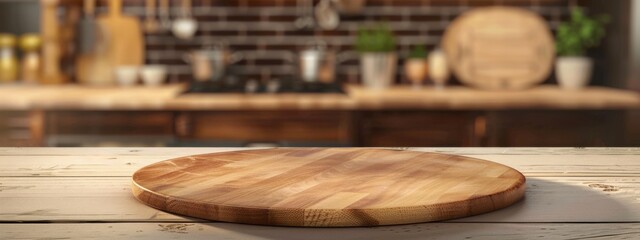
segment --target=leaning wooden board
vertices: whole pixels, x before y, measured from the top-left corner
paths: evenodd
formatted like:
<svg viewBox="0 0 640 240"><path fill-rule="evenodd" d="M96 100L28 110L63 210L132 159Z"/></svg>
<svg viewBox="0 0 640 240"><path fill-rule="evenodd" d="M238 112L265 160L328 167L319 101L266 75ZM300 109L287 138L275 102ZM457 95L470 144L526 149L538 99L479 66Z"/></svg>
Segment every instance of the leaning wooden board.
<svg viewBox="0 0 640 240"><path fill-rule="evenodd" d="M107 14L98 17L97 23L104 39L102 40L106 46L99 51L95 59L104 61L104 63L96 63L98 66L93 67L99 69L100 75L111 74L111 82L99 82L99 84L109 84L114 82L113 75L113 71L120 66L139 66L144 64L144 39L140 21L136 17L123 15L122 12L122 0L109 0L109 9Z"/></svg>
<svg viewBox="0 0 640 240"><path fill-rule="evenodd" d="M133 176L132 191L137 199L152 207L178 214L219 221L266 225L327 227L342 226L372 226L401 224L434 221L471 216L506 207L524 197L525 179L521 173L509 167L488 161L461 156L422 152L380 149L340 148L282 148L205 154L183 157L152 164L137 171Z"/></svg>
<svg viewBox="0 0 640 240"><path fill-rule="evenodd" d="M523 89L540 83L548 77L552 68L555 50L551 32L544 19L535 13L526 9L511 7L488 7L471 10L458 18L447 28L442 44L452 69L461 82L474 87L485 89Z"/></svg>

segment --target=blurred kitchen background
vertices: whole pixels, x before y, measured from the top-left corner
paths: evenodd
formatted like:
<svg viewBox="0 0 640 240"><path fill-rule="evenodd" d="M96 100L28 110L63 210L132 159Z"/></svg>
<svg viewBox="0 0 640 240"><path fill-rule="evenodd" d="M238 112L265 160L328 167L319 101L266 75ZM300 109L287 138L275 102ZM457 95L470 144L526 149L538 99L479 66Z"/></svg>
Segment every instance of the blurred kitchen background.
<svg viewBox="0 0 640 240"><path fill-rule="evenodd" d="M206 0L0 0L0 146L322 146L465 147L488 146L511 147L544 147L637 146L640 142L640 72L640 2L628 0Z"/></svg>

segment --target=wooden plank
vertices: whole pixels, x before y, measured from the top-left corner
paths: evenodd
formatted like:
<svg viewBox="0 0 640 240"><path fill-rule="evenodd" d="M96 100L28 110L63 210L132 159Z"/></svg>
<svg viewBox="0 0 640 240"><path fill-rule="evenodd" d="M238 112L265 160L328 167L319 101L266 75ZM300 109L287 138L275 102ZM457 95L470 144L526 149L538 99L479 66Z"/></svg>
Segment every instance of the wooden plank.
<svg viewBox="0 0 640 240"><path fill-rule="evenodd" d="M0 156L6 155L9 156L76 156L80 155L84 156L88 155L95 156L99 155L116 156L122 155L131 156L149 155L158 156L168 155L175 156L181 156L213 152L239 150L244 150L248 148L195 147L178 147L174 148L164 147L124 148L71 148L59 147L53 148L49 147L35 148L22 148L0 147ZM465 155L640 155L640 148L627 147L627 148L555 148L528 148L524 147L516 148L485 147L469 148L441 147L435 148L392 147L391 149L404 149L418 151L430 151L442 153Z"/></svg>
<svg viewBox="0 0 640 240"><path fill-rule="evenodd" d="M226 239L230 240L273 239L319 240L330 239L478 239L607 239L640 239L640 225L635 223L619 224L546 224L542 223L528 224L480 224L458 223L433 223L410 225L364 228L292 228L259 226L223 223L101 223L79 224L0 224L0 231L5 239L112 239L116 238L139 239Z"/></svg>
<svg viewBox="0 0 640 240"><path fill-rule="evenodd" d="M177 157L186 155L200 154L223 151L242 150L247 148L182 148L178 147L174 148L164 147L128 148L83 148L61 147L43 147L41 148L37 147L25 149L26 148L17 148L5 147L0 149L0 156L166 156L170 157L173 156Z"/></svg>
<svg viewBox="0 0 640 240"><path fill-rule="evenodd" d="M247 149L245 148L224 148L210 147L212 148L198 147L189 148L185 147L175 147L171 148L167 147L147 147L125 148L113 148L109 147L99 148L56 147L48 147L40 148L36 147L27 149L23 148L12 148L0 148L0 156L170 156L182 156L185 154L201 154L213 152L240 150Z"/></svg>
<svg viewBox="0 0 640 240"><path fill-rule="evenodd" d="M560 147L548 148L518 147L511 148L499 147L488 147L466 148L449 147L447 148L399 148L402 149L409 149L419 151L419 150L432 151L441 153L445 153L465 155L636 155L640 154L640 148L626 147L607 148L603 147L580 148Z"/></svg>
<svg viewBox="0 0 640 240"><path fill-rule="evenodd" d="M130 192L130 177L44 177L40 178L28 177L2 177L0 183L0 222L37 221L71 221L75 222L96 221L120 222L143 221L165 221L192 222L196 219L185 218L165 213L151 208L137 201ZM456 220L458 222L499 222L504 223L523 222L640 222L640 178L636 177L529 177L527 181L527 191L524 200L502 210L478 216Z"/></svg>
<svg viewBox="0 0 640 240"><path fill-rule="evenodd" d="M131 176L138 168L160 161L189 155L238 150L238 148L193 148L185 149L153 148L136 150L91 148L67 150L77 155L60 155L65 153L55 148L46 151L35 149L16 153L20 154L33 153L29 155L0 155L0 176L118 176L122 177ZM489 160L512 167L524 173L529 177L538 176L632 176L640 176L640 155L602 155L566 154L551 155L546 152L541 152L541 155L488 155L471 149L467 150L463 149L459 151L440 150L436 152L449 154L464 153L460 155ZM420 148L419 151L432 150ZM598 151L590 150L594 153L607 151Z"/></svg>

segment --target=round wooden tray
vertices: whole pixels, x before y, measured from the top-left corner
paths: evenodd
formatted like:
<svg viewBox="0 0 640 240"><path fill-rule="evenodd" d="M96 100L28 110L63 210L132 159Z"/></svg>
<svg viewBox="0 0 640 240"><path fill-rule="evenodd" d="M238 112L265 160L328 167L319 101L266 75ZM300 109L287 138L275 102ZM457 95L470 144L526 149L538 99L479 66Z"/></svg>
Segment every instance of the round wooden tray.
<svg viewBox="0 0 640 240"><path fill-rule="evenodd" d="M266 225L327 227L342 226L372 226L417 223L464 217L483 213L506 207L524 197L525 177L519 172L509 167L488 161L460 156L435 153L382 149L342 148L277 148L216 153L183 157L156 163L138 170L133 176L133 193L137 199L152 207L177 214L218 221Z"/></svg>
<svg viewBox="0 0 640 240"><path fill-rule="evenodd" d="M447 29L443 37L442 45L453 71L460 81L468 85L483 89L523 89L541 83L550 75L555 55L555 48L552 34L545 20L534 12L525 9L513 7L485 7L469 11L456 19Z"/></svg>

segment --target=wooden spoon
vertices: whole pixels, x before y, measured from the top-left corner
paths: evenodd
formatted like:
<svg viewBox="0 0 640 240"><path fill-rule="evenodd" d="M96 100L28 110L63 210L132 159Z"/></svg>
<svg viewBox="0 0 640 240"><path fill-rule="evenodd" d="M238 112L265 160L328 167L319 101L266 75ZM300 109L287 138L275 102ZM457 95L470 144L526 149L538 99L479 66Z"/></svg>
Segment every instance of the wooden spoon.
<svg viewBox="0 0 640 240"><path fill-rule="evenodd" d="M157 32L160 28L160 24L157 20L155 16L156 6L156 0L147 0L146 3L146 16L144 24L144 28L147 33L153 33Z"/></svg>

